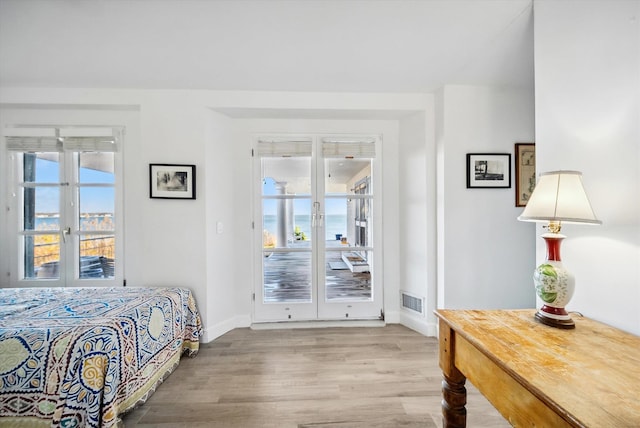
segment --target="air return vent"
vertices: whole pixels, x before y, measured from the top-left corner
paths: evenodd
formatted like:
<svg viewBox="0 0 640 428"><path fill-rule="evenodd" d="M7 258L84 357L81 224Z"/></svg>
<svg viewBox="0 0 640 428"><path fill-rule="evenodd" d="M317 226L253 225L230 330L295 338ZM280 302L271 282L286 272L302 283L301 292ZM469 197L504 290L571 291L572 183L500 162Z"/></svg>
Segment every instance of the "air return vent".
<svg viewBox="0 0 640 428"><path fill-rule="evenodd" d="M403 291L401 293L402 308L424 315L424 298L421 298Z"/></svg>

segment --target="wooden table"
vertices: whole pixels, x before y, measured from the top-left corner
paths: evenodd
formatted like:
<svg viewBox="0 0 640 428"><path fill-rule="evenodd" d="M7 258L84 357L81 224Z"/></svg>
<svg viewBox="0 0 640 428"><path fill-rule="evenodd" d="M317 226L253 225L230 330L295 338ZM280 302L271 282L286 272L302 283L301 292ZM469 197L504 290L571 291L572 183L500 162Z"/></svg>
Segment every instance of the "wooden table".
<svg viewBox="0 0 640 428"><path fill-rule="evenodd" d="M546 326L534 321L535 310L438 310L440 347L439 360L444 375L443 388L443 424L445 428L466 427L466 390L464 386L467 377L512 425L518 427L608 427L623 428L640 427L640 337L619 330L595 321L571 314L577 326L574 330L562 330Z"/></svg>

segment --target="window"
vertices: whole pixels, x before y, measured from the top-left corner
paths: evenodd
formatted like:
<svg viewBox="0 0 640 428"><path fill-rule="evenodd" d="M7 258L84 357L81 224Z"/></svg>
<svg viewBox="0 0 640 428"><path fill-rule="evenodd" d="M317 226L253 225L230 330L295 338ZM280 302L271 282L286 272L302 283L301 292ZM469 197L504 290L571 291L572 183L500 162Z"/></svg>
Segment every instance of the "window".
<svg viewBox="0 0 640 428"><path fill-rule="evenodd" d="M35 128L15 127L15 135L7 137L7 148L10 152L12 193L11 214L10 219L16 233L11 270L12 285L17 286L45 285L54 286L93 285L89 281L114 282L120 270L117 261L120 250L118 232L122 227L118 214L120 205L118 145L121 133L120 128L98 128L94 127L60 128L45 127Z"/></svg>

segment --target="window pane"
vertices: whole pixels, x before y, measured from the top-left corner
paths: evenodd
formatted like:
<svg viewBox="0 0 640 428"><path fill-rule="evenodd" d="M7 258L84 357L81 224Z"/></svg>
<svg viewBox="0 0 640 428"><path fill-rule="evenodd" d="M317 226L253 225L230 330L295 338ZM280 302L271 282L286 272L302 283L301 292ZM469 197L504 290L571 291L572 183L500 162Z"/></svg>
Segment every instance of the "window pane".
<svg viewBox="0 0 640 428"><path fill-rule="evenodd" d="M101 183L114 184L114 153L100 152L83 152L79 154L79 162L80 166L79 175L79 179L80 183Z"/></svg>
<svg viewBox="0 0 640 428"><path fill-rule="evenodd" d="M114 274L115 258L114 260L115 248L115 235L111 234L102 234L98 235L80 235L80 257L79 266L80 278L112 278Z"/></svg>
<svg viewBox="0 0 640 428"><path fill-rule="evenodd" d="M79 222L81 231L106 231L115 229L114 220L114 207L115 189L112 187L95 187L90 186L80 188L80 195L79 199L80 211L80 217Z"/></svg>
<svg viewBox="0 0 640 428"><path fill-rule="evenodd" d="M115 191L114 186L95 186L90 184L111 184L115 183L114 172L114 153L86 152L78 153L80 167L78 173L80 187L79 192L79 227L81 232L88 232L115 231L114 215ZM115 262L115 234L85 234L80 236L80 258L78 267L80 279L114 278Z"/></svg>
<svg viewBox="0 0 640 428"><path fill-rule="evenodd" d="M328 241L338 241L345 244L349 242L347 216L349 201L345 198L339 198L335 199L325 199L325 239Z"/></svg>
<svg viewBox="0 0 640 428"><path fill-rule="evenodd" d="M293 242L297 244L296 246L301 246L310 247L310 243L306 243L312 240L312 232L311 199L303 199L301 200L292 200L293 209L291 209L291 215L293 219Z"/></svg>
<svg viewBox="0 0 640 428"><path fill-rule="evenodd" d="M59 182L59 153L55 152L49 153L27 153L23 154L23 181L26 183L55 183Z"/></svg>
<svg viewBox="0 0 640 428"><path fill-rule="evenodd" d="M24 246L25 250L24 257L24 279L41 278L59 278L59 272L60 248L59 234L46 235L24 236Z"/></svg>
<svg viewBox="0 0 640 428"><path fill-rule="evenodd" d="M301 245L310 245L311 233L311 199L306 197L311 195L311 185L310 181L311 165L310 157L300 157L296 158L262 158L262 191L263 197L276 196L283 196L278 199L263 199L263 241L265 246L289 247L294 244ZM303 195L305 199L295 199Z"/></svg>
<svg viewBox="0 0 640 428"><path fill-rule="evenodd" d="M264 303L273 302L310 302L312 289L311 284L311 252L273 252L265 255L263 266L263 285Z"/></svg>
<svg viewBox="0 0 640 428"><path fill-rule="evenodd" d="M369 301L373 299L372 292L371 261L373 260L373 255L372 251L326 251L326 300Z"/></svg>
<svg viewBox="0 0 640 428"><path fill-rule="evenodd" d="M23 230L59 230L59 222L60 190L58 187L38 186L38 184L48 184L57 183L59 174L59 153L24 153L23 158L23 182L32 186L23 188Z"/></svg>
<svg viewBox="0 0 640 428"><path fill-rule="evenodd" d="M332 159L325 159L325 193L329 195L344 195L357 193L362 194L372 194L372 189L370 185L363 187L367 192L358 191L357 185L363 178L371 176L371 160L367 159Z"/></svg>
<svg viewBox="0 0 640 428"><path fill-rule="evenodd" d="M290 247L294 245L297 247L310 247L311 237L311 199L267 199L263 200L263 244L264 248L282 247Z"/></svg>
<svg viewBox="0 0 640 428"><path fill-rule="evenodd" d="M310 180L311 168L311 163L310 158L262 158L263 195L287 194L292 195L311 195L311 184Z"/></svg>
<svg viewBox="0 0 640 428"><path fill-rule="evenodd" d="M24 208L24 230L59 230L59 223L60 189L57 187L38 187L34 188L23 188Z"/></svg>

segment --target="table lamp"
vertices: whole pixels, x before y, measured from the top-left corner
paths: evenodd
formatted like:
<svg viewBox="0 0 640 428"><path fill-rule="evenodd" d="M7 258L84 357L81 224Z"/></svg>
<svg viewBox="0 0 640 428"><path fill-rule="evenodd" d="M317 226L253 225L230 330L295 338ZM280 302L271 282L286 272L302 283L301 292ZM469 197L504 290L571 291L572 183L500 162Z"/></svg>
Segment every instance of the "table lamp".
<svg viewBox="0 0 640 428"><path fill-rule="evenodd" d="M575 279L563 266L560 255L560 245L565 236L560 233L562 223L603 224L595 216L585 191L582 180L582 173L575 171L553 171L540 174L539 180L522 213L517 219L521 221L548 222L547 228L549 232L542 235L546 243L546 260L534 270L533 278L537 295L545 304L536 312L535 319L540 323L557 328L568 329L575 328L575 324L565 309L573 295L575 287Z"/></svg>

